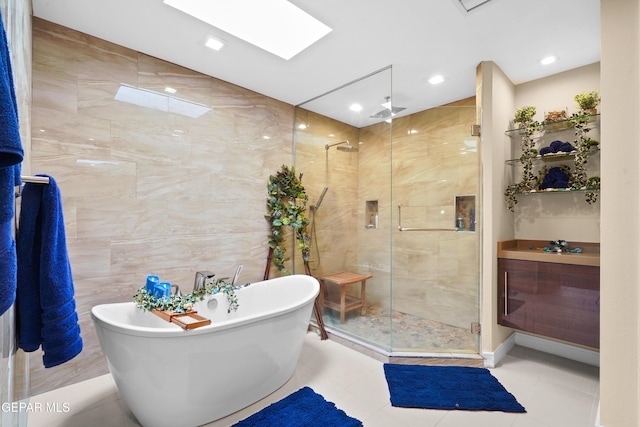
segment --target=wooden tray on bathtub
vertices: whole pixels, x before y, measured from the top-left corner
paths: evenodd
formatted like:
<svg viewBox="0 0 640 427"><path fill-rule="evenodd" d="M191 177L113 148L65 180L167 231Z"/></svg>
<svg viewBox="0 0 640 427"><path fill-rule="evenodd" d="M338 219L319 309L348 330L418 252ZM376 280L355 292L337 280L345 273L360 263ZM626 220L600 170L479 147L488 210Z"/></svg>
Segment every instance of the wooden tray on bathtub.
<svg viewBox="0 0 640 427"><path fill-rule="evenodd" d="M211 324L211 320L198 315L197 312L178 313L153 309L152 312L159 317L168 322L176 324L186 330L193 329Z"/></svg>

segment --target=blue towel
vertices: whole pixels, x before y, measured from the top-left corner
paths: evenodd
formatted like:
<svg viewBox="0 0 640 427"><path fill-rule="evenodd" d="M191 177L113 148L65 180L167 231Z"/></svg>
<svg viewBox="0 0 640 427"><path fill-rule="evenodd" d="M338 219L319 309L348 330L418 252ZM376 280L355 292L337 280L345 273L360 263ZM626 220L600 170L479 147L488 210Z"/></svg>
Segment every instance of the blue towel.
<svg viewBox="0 0 640 427"><path fill-rule="evenodd" d="M0 316L14 303L16 292L16 256L12 225L14 213L14 186L20 184L20 164L23 159L23 151L19 134L18 111L14 88L12 71L6 35L1 15L0 18Z"/></svg>
<svg viewBox="0 0 640 427"><path fill-rule="evenodd" d="M18 279L17 292L18 322L18 346L27 352L36 351L42 344L44 366L48 368L67 362L81 352L83 344L78 323L71 268L67 253L63 214L60 194L55 180L49 176L50 184L25 184L22 194L20 218L18 233Z"/></svg>
<svg viewBox="0 0 640 427"><path fill-rule="evenodd" d="M12 70L6 35L0 15L0 167L13 166L23 161L23 150L20 138L18 122L18 111L13 80Z"/></svg>

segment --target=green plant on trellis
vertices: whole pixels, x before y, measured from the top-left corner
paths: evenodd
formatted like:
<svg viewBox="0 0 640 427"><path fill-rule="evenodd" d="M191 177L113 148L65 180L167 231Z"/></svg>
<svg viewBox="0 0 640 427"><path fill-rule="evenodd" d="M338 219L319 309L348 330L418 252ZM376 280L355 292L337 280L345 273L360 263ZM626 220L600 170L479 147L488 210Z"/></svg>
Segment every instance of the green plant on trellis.
<svg viewBox="0 0 640 427"><path fill-rule="evenodd" d="M268 245L273 252L271 261L282 274L289 274L285 267L285 262L290 259L286 257L286 250L283 246L284 240L284 228L290 226L294 231L298 247L302 253L303 261L308 261L310 257L310 237L307 231L308 221L306 217L306 206L309 199L301 182L302 174L296 177L295 168L282 165L281 170L269 177L267 202L268 212L265 218L269 223L271 231L268 237Z"/></svg>

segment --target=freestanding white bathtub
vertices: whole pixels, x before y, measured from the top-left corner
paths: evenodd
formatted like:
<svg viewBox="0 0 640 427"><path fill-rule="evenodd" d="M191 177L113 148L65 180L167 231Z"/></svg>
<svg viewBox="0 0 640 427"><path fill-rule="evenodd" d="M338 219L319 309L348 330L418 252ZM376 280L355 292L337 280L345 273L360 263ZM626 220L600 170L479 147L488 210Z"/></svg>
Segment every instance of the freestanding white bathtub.
<svg viewBox="0 0 640 427"><path fill-rule="evenodd" d="M207 301L199 302L195 307L199 315L213 320L210 325L190 330L185 330L150 313L139 310L133 302L98 305L92 308L91 313L103 352L116 385L133 414L143 426L198 426L221 418L250 405L272 393L284 384L292 375L298 360L308 326L314 301L319 291L318 280L306 275L292 275L254 283L237 291L239 310L227 314L228 305L225 294L216 294L217 307L209 310Z"/></svg>

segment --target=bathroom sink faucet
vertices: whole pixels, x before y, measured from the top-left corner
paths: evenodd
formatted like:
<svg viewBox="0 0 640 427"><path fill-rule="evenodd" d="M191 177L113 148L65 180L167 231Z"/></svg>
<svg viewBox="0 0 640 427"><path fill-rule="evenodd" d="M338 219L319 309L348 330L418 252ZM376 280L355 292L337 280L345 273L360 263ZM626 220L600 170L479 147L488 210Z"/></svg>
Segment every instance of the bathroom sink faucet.
<svg viewBox="0 0 640 427"><path fill-rule="evenodd" d="M212 278L216 275L213 272L209 271L198 271L197 273L196 271L194 283L193 292L199 291L205 289L207 280Z"/></svg>

